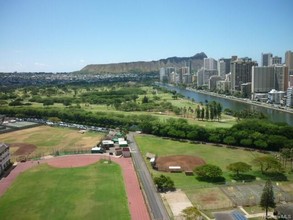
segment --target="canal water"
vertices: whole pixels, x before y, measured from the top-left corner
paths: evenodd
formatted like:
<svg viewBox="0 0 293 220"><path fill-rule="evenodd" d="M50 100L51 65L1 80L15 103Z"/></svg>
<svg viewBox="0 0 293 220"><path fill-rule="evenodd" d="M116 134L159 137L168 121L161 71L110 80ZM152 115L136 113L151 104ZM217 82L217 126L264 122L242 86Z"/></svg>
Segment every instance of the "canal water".
<svg viewBox="0 0 293 220"><path fill-rule="evenodd" d="M288 113L274 109L267 108L265 107L257 106L247 103L243 103L236 101L219 97L214 96L207 94L199 93L195 91L192 91L165 84L157 84L159 85L166 88L170 90L174 90L178 93L182 94L184 97L195 100L195 102L200 102L205 103L206 99L209 103L211 101L215 101L221 103L223 107L223 109L228 108L234 111L240 111L245 109L249 109L261 112L270 120L274 122L283 122L287 123L292 126L293 126L293 115L292 113Z"/></svg>

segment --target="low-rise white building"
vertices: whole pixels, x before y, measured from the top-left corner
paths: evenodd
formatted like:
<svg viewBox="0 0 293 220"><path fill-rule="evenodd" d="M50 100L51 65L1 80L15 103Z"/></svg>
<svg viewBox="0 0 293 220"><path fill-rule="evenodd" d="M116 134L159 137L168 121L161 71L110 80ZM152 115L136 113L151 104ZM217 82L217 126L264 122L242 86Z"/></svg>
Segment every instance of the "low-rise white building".
<svg viewBox="0 0 293 220"><path fill-rule="evenodd" d="M281 104L282 102L283 97L284 99L285 93L284 91L278 91L274 89L272 89L268 94L268 100L270 103L277 104Z"/></svg>
<svg viewBox="0 0 293 220"><path fill-rule="evenodd" d="M0 176L4 171L10 164L10 159L9 146L8 146L4 143L0 143Z"/></svg>

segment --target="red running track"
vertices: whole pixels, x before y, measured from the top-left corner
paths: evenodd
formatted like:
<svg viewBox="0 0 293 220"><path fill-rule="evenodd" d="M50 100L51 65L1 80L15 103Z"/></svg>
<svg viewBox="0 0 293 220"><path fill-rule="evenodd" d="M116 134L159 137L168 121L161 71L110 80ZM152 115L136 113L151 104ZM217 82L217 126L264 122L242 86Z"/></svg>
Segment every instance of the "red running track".
<svg viewBox="0 0 293 220"><path fill-rule="evenodd" d="M123 175L125 184L126 192L128 199L128 204L132 220L150 220L150 217L147 208L139 183L131 158L120 158L110 157L112 161L113 161L120 165L123 171ZM101 159L110 159L102 155L71 155L69 156L56 157L44 160L40 160L40 163L47 163L52 166L57 167L75 167L86 166L94 163ZM38 161L29 161L27 162L18 164L11 172L7 177L0 180L0 196L2 196L11 184L20 173L38 164Z"/></svg>

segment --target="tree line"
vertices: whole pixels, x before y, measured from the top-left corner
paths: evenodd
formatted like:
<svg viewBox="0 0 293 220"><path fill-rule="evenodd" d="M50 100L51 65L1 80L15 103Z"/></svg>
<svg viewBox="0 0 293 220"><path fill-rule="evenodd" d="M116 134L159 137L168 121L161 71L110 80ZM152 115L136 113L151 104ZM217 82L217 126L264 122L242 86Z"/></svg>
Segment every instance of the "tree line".
<svg viewBox="0 0 293 220"><path fill-rule="evenodd" d="M180 139L188 139L194 141L199 141L223 144L239 146L256 149L265 150L278 151L283 148L293 149L293 127L286 124L279 124L270 122L265 120L253 119L248 119L240 121L230 128L206 128L201 126L188 124L187 119L169 119L165 121L161 121L157 117L148 115L128 115L103 112L89 112L82 109L74 108L75 107L61 109L47 108L17 107L11 107L5 106L0 108L0 114L23 118L42 118L46 119L50 117L57 117L66 122L75 123L113 128L119 127L127 129L131 127L139 128L142 132L159 136Z"/></svg>

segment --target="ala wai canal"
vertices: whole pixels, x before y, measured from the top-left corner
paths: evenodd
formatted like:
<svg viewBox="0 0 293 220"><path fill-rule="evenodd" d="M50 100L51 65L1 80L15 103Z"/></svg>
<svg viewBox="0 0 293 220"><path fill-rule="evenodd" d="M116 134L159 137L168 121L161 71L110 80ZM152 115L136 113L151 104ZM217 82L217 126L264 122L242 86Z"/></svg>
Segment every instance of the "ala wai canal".
<svg viewBox="0 0 293 220"><path fill-rule="evenodd" d="M215 101L221 103L223 107L223 109L228 108L234 111L240 111L246 109L254 110L257 111L261 112L270 120L274 122L284 122L292 126L293 126L293 113L289 113L278 110L260 106L253 105L249 103L246 103L220 97L198 92L185 89L179 88L175 86L163 84L156 84L158 85L166 88L169 90L174 90L178 93L183 95L184 97L195 100L195 102L200 102L205 103L206 100L210 102L211 101Z"/></svg>

